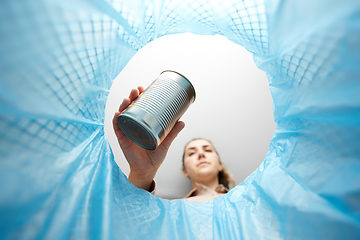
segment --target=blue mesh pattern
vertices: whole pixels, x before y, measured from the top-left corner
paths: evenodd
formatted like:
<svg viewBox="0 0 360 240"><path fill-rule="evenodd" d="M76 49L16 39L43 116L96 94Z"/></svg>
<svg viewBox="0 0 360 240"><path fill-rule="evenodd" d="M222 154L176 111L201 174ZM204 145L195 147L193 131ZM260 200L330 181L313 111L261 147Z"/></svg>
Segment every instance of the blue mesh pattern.
<svg viewBox="0 0 360 240"><path fill-rule="evenodd" d="M0 3L0 155L0 230L2 239L358 239L360 235L360 50L360 1L270 1L262 0L226 1L188 0L178 1L162 0L124 1L118 0L100 1L15 1L5 0ZM158 198L133 186L117 166L103 130L105 103L113 80L137 51L149 42L161 36L185 32L204 34L221 34L251 52L258 67L266 72L273 99L274 117L277 127L270 144L270 149L263 162L248 178L225 195L205 203L194 203L183 200L170 201Z"/></svg>

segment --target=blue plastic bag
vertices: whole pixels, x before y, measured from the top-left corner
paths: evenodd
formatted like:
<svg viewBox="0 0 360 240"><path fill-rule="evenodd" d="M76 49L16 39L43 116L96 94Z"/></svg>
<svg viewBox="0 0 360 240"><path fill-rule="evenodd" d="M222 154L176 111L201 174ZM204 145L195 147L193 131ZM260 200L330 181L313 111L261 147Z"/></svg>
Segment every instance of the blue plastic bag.
<svg viewBox="0 0 360 240"><path fill-rule="evenodd" d="M6 0L0 3L0 117L0 231L2 239L360 239L360 8L360 1L224 1L76 1L42 1L22 2ZM267 73L274 104L274 114L277 128L272 138L269 151L260 167L244 181L225 195L204 203L194 203L184 200L170 201L158 198L132 185L118 168L103 130L106 99L113 80L137 51L149 42L164 35L185 32L204 34L221 34L252 52L257 66Z"/></svg>

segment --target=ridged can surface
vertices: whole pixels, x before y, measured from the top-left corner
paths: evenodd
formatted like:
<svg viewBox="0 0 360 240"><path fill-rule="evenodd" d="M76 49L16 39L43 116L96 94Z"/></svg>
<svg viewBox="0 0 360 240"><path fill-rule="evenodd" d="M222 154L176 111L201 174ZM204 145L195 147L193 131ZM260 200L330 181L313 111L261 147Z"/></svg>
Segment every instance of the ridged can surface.
<svg viewBox="0 0 360 240"><path fill-rule="evenodd" d="M159 77L132 102L120 115L117 119L119 126L126 136L130 138L134 142L141 147L148 150L155 150L161 143L188 108L195 101L195 91L193 86L187 78L180 74L174 71L167 70L161 73Z"/></svg>

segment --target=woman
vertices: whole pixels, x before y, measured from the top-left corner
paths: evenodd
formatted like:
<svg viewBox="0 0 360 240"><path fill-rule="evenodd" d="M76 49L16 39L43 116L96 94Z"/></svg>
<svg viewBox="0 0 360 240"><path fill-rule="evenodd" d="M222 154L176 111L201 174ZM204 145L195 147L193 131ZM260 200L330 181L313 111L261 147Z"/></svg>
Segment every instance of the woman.
<svg viewBox="0 0 360 240"><path fill-rule="evenodd" d="M226 182L236 183L224 168L215 149L211 143L204 139L196 139L187 144L184 151L183 162L183 169L184 175L192 180L193 189L186 197L187 200L200 202L210 200L225 193L227 191L224 186L220 186ZM134 185L147 191L154 192L155 186L154 178L157 171L164 160L171 143L185 126L184 122L178 121L171 131L157 149L153 151L146 150L137 145L128 138L125 135L118 126L117 119L121 112L145 90L142 86L136 89L132 89L128 98L124 99L119 108L119 111L115 113L113 120L113 127L118 140L119 144L130 167L130 172L128 178ZM223 181L224 177L228 180ZM227 184L226 188L230 187Z"/></svg>
<svg viewBox="0 0 360 240"><path fill-rule="evenodd" d="M230 184L235 185L235 181L221 162L219 156L212 143L205 139L195 139L186 144L183 156L183 174L191 180L193 189L184 198L190 201L201 202L210 200L227 192L230 186Z"/></svg>

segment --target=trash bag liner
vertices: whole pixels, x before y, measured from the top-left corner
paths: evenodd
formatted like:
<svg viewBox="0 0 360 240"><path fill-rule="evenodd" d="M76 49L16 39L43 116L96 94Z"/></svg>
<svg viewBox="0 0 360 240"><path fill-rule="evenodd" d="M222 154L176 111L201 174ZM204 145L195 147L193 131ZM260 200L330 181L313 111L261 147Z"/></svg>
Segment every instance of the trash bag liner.
<svg viewBox="0 0 360 240"><path fill-rule="evenodd" d="M325 1L245 0L241 1L145 0L139 1L103 0L55 1L50 0L24 1L3 0L0 4L0 157L0 225L1 239L360 239L360 1ZM266 72L273 101L274 120L277 124L268 152L260 166L247 178L228 193L209 202L195 203L184 200L171 201L159 198L132 185L118 167L104 133L104 114L106 102L112 82L136 52L148 43L162 36L187 32L206 35L222 35L250 51L258 67Z"/></svg>

